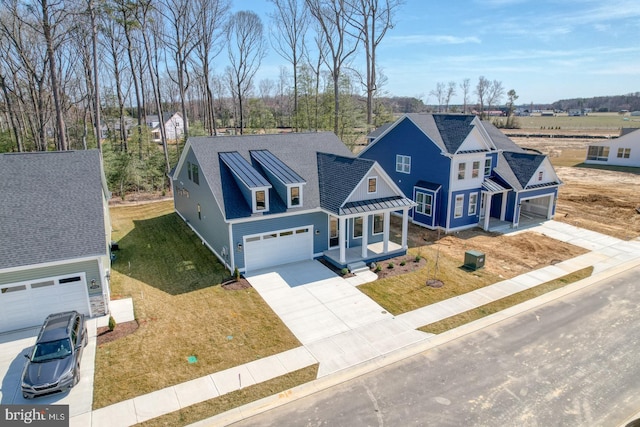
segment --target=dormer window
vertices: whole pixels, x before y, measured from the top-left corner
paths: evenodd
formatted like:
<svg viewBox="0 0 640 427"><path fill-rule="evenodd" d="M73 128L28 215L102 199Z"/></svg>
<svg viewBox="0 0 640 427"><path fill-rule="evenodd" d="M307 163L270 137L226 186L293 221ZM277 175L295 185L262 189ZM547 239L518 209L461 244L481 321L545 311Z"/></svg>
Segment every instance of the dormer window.
<svg viewBox="0 0 640 427"><path fill-rule="evenodd" d="M368 192L369 194L378 192L377 191L377 179L376 177L372 177L368 179Z"/></svg>
<svg viewBox="0 0 640 427"><path fill-rule="evenodd" d="M295 187L290 187L290 202L289 200L290 207L301 206L300 187L298 186L293 186Z"/></svg>
<svg viewBox="0 0 640 427"><path fill-rule="evenodd" d="M264 190L260 190L255 192L255 211L261 211L266 210L266 191Z"/></svg>

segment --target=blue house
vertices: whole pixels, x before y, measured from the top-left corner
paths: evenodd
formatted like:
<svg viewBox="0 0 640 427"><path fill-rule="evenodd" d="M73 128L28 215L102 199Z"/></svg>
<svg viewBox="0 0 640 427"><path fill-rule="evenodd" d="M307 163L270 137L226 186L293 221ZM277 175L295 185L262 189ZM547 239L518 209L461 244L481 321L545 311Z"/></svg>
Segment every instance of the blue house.
<svg viewBox="0 0 640 427"><path fill-rule="evenodd" d="M491 124L471 115L439 114L412 114L404 115L390 126L360 153L359 157L377 161L387 172L397 186L417 204L410 212L411 222L432 229L441 229L448 232L479 226L486 230L508 227L518 227L521 222L529 218L540 220L553 219L560 181L546 155L522 149Z"/></svg>
<svg viewBox="0 0 640 427"><path fill-rule="evenodd" d="M323 257L341 268L406 254L407 244L408 214L414 203L407 198L376 161L355 157L333 133L292 133L290 134L211 137L191 137L187 142L172 177L176 212L226 266L246 273L276 265ZM389 240L390 216L392 212L401 212L403 217L402 237L400 243Z"/></svg>

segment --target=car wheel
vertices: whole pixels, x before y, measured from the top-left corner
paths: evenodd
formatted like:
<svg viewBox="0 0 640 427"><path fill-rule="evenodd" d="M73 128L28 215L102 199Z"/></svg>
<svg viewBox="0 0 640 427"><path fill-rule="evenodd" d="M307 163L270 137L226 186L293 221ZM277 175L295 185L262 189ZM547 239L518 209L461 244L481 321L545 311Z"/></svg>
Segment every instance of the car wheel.
<svg viewBox="0 0 640 427"><path fill-rule="evenodd" d="M30 396L26 394L23 393L23 398L26 399L30 399Z"/></svg>

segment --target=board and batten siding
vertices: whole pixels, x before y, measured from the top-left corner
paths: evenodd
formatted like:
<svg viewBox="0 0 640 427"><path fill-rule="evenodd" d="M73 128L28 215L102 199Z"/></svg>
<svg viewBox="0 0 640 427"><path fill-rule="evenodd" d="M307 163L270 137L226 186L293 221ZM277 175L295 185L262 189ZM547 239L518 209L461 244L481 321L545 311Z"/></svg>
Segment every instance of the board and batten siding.
<svg viewBox="0 0 640 427"><path fill-rule="evenodd" d="M237 243L242 243L245 236L267 233L269 232L311 225L313 226L313 251L315 255L327 249L328 245L328 217L326 213L320 212L311 212L310 213L266 219L264 216L258 220L233 224L232 229L234 242L232 246L235 251L234 259L237 267L241 269L245 268L244 261L244 249L238 250Z"/></svg>
<svg viewBox="0 0 640 427"><path fill-rule="evenodd" d="M383 198L396 196L398 195L395 190L391 187L384 176L384 172L378 167L374 167L354 190L351 196L346 202L353 202L367 200L378 198ZM376 193L368 193L368 182L369 178L376 178Z"/></svg>

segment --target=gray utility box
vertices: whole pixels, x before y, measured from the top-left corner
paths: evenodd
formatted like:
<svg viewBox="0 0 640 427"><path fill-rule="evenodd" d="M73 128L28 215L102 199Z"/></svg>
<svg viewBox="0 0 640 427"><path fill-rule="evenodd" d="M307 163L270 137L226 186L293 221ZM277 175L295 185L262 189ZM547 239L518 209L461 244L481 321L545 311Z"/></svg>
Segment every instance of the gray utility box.
<svg viewBox="0 0 640 427"><path fill-rule="evenodd" d="M484 267L485 261L485 254L481 252L473 250L465 251L464 267L472 270L476 270Z"/></svg>

